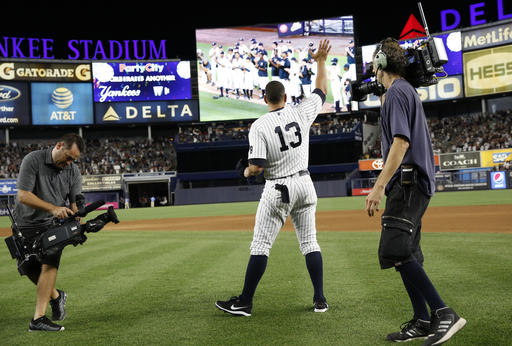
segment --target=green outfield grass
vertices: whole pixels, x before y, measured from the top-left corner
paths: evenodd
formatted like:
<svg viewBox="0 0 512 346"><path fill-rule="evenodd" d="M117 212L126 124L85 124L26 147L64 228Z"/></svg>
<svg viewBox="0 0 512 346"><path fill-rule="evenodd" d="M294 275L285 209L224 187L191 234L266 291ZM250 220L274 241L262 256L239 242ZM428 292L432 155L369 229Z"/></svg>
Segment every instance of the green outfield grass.
<svg viewBox="0 0 512 346"><path fill-rule="evenodd" d="M393 270L380 271L377 260L378 232L319 232L318 239L323 251L326 296L330 305L329 311L323 314L312 313L312 289L303 258L299 251L294 232L281 232L271 253L267 270L256 292L252 318L236 318L216 310L214 302L240 293L247 262L252 232L169 232L105 231L91 235L83 246L65 248L56 287L68 291L67 317L62 323L66 328L65 332L55 334L27 333L28 323L33 314L35 302L35 287L25 278L20 277L6 247L0 245L0 338L2 345L165 345L391 345L383 338L411 317L411 308L398 274ZM510 345L512 294L512 234L446 233L427 232L422 238L426 269L444 300L468 320L467 326L448 343L452 345ZM255 213L257 202L248 202L124 210L118 212L121 221L146 218L246 214ZM465 205L508 204L512 202L512 190L436 194L431 204L437 206ZM345 210L362 208L364 197L319 199L318 210Z"/></svg>

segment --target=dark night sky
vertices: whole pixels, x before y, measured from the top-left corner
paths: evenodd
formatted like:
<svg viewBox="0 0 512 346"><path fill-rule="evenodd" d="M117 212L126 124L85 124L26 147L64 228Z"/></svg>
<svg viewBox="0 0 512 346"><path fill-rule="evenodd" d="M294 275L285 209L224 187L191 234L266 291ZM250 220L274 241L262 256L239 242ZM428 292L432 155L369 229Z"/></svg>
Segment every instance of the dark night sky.
<svg viewBox="0 0 512 346"><path fill-rule="evenodd" d="M210 1L206 7L200 2L189 2L177 8L176 2L153 1L148 3L138 2L122 2L118 4L105 6L105 2L67 2L60 6L53 3L46 5L24 5L21 9L16 7L14 1L10 4L2 4L0 23L0 36L49 38L58 41L66 42L71 39L110 40L128 40L141 39L166 40L170 58L191 59L195 58L195 29L200 28L214 28L277 23L324 18L345 15L354 15L356 40L357 45L371 44L389 36L398 38L411 13L421 22L417 1L380 1L378 5L368 1L357 1L357 5L341 1L333 8L331 2L314 3L321 6L311 8L299 5L292 6L282 4L275 6L270 2L264 4L256 2L236 2L231 5L224 3L220 5ZM422 4L430 33L441 32L441 11L447 9L456 9L461 15L461 26L469 26L469 5L484 2L484 0L446 2L424 0ZM489 22L497 20L498 3L503 3L503 13L508 14L512 13L512 4L506 0L486 0L484 8L478 8L486 13L482 17Z"/></svg>

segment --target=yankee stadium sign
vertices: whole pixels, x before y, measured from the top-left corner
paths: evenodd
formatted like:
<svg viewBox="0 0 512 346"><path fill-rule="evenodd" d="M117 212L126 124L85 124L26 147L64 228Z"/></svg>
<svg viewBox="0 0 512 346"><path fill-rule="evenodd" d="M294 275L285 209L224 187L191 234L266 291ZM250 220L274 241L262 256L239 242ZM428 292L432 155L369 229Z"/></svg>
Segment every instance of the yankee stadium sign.
<svg viewBox="0 0 512 346"><path fill-rule="evenodd" d="M121 41L113 40L104 41L98 40L78 40L74 39L63 42L56 42L52 39L36 38L0 37L0 58L35 59L54 59L85 60L116 60L120 59L129 60L150 60L167 59L165 40L125 40ZM63 56L56 56L56 47L65 44Z"/></svg>

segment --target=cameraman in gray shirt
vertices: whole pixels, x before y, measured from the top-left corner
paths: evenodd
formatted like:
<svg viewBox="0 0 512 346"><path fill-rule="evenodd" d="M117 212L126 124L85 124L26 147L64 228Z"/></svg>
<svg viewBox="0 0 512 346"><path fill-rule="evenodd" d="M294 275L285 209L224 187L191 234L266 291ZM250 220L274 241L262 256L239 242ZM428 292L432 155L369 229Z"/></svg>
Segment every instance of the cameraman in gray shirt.
<svg viewBox="0 0 512 346"><path fill-rule="evenodd" d="M51 226L54 218L64 219L75 214L78 210L75 198L82 191L82 180L80 170L74 162L79 158L85 147L83 139L79 135L71 133L65 135L51 148L33 151L25 156L22 161L17 181L18 192L16 204L14 210L14 216L18 229L26 240L33 240L45 231ZM37 287L37 298L34 316L29 325L29 331L63 331L64 327L54 323L46 316L46 311L49 301L52 308L52 320L57 321L65 319L65 304L67 296L63 290L54 289L62 251L40 258L32 255L27 259L18 262L18 270L21 275L26 275ZM69 201L69 208L65 205Z"/></svg>

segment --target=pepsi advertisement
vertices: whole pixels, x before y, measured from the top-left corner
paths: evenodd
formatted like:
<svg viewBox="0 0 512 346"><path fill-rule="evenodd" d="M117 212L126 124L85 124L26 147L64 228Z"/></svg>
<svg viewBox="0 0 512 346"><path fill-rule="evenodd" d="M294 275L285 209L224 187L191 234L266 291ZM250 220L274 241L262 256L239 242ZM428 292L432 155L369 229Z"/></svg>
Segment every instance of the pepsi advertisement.
<svg viewBox="0 0 512 346"><path fill-rule="evenodd" d="M491 189L505 189L507 188L506 173L505 171L494 171L490 173L491 183Z"/></svg>
<svg viewBox="0 0 512 346"><path fill-rule="evenodd" d="M90 83L31 83L32 107L32 125L84 125L93 124L94 119L92 97L92 88Z"/></svg>
<svg viewBox="0 0 512 346"><path fill-rule="evenodd" d="M92 64L94 92L94 102L100 103L115 102L152 101L185 100L191 99L190 61L169 61L167 62L104 62Z"/></svg>
<svg viewBox="0 0 512 346"><path fill-rule="evenodd" d="M28 86L26 83L16 82L0 82L0 125L12 126L21 125L30 125L29 112L29 103Z"/></svg>

